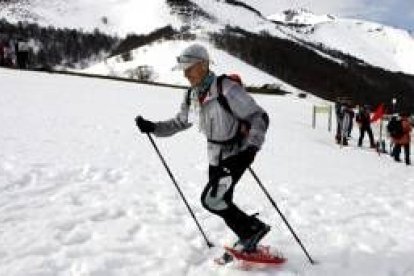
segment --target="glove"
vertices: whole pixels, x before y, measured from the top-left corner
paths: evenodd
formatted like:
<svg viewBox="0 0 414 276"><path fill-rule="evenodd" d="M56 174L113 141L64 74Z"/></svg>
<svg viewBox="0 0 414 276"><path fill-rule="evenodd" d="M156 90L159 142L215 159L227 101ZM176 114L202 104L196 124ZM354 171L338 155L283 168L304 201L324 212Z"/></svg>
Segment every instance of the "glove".
<svg viewBox="0 0 414 276"><path fill-rule="evenodd" d="M246 164L250 165L253 161L259 149L255 146L253 145L249 145L244 151L240 153L240 154L242 158L245 163Z"/></svg>
<svg viewBox="0 0 414 276"><path fill-rule="evenodd" d="M217 177L221 177L224 175L230 175L234 172L241 171L239 170L244 170L250 166L254 159L259 149L253 145L249 145L246 149L242 151L237 154L227 158L221 161L220 166L215 170L210 170L209 173L210 178Z"/></svg>
<svg viewBox="0 0 414 276"><path fill-rule="evenodd" d="M155 124L153 122L146 120L141 116L137 116L135 119L136 124L139 129L142 133L150 133L154 132L155 128Z"/></svg>

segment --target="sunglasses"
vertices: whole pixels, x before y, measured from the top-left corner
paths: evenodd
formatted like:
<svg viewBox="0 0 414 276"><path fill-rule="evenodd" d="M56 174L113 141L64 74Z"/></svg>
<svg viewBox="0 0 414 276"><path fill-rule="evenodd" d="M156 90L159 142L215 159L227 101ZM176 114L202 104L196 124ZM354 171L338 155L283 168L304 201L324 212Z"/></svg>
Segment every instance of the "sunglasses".
<svg viewBox="0 0 414 276"><path fill-rule="evenodd" d="M201 61L204 61L204 59L202 59L202 58L190 55L182 55L177 57L177 62L180 63L193 63Z"/></svg>

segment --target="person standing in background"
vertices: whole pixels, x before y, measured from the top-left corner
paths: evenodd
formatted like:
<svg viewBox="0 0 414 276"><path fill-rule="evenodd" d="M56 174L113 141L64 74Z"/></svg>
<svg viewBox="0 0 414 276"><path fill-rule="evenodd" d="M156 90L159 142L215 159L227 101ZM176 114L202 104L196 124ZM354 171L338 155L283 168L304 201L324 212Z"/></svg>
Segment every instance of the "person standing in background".
<svg viewBox="0 0 414 276"><path fill-rule="evenodd" d="M375 144L372 130L371 125L371 121L369 107L366 105L362 106L360 106L358 112L356 116L356 122L358 123L360 131L360 134L358 142L358 147L362 146L365 133L366 132L368 133L370 145L371 148L376 148Z"/></svg>
<svg viewBox="0 0 414 276"><path fill-rule="evenodd" d="M393 140L394 146L392 156L393 156L395 161L400 162L401 162L400 158L401 148L404 148L405 157L405 161L406 165L411 165L410 154L410 148L411 136L410 134L412 130L412 128L411 124L409 120L409 114L408 112L404 112L400 114L401 120L402 133L401 137L397 138L392 138Z"/></svg>

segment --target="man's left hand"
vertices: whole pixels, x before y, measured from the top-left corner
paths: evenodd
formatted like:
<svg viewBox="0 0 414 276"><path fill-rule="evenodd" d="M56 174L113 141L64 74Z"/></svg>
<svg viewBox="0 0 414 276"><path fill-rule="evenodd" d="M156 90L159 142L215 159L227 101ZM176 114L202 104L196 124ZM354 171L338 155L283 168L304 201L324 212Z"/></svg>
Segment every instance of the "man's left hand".
<svg viewBox="0 0 414 276"><path fill-rule="evenodd" d="M251 164L253 161L259 149L255 146L253 145L249 145L244 151L240 153L240 155L245 163L247 164Z"/></svg>

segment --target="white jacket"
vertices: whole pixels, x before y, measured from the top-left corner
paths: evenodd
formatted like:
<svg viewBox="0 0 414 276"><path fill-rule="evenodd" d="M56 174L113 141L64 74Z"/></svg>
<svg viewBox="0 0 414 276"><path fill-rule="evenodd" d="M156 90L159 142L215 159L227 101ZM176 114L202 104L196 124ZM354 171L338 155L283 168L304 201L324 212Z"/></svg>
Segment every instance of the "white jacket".
<svg viewBox="0 0 414 276"><path fill-rule="evenodd" d="M222 159L235 155L249 146L252 145L260 149L264 141L268 123L265 117L266 113L245 90L240 84L225 77L222 82L222 92L226 99L231 109L231 113L224 109L222 105L218 102L217 81L217 77L215 77L204 100L200 105L199 112L199 122L201 131L204 133L208 141L208 153L210 165L217 166ZM159 137L163 137L170 136L178 132L188 128L193 125L189 120L189 114L190 108L187 102L187 93L186 91L180 110L175 118L165 121L155 123L155 129L154 134ZM231 141L239 132L241 121L247 122L250 126L250 131L246 137L230 143L220 143L220 141Z"/></svg>

